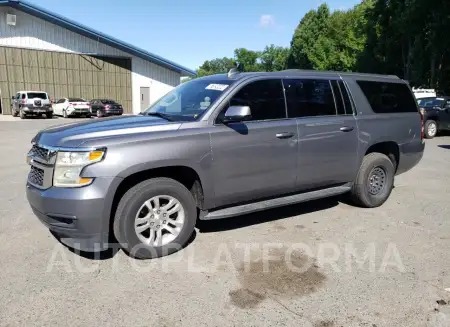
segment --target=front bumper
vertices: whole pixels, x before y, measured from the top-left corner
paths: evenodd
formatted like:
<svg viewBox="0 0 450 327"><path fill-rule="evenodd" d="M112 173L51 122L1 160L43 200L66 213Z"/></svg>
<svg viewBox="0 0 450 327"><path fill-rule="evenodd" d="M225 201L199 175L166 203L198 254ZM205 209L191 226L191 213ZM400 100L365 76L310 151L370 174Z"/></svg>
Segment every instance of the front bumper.
<svg viewBox="0 0 450 327"><path fill-rule="evenodd" d="M26 191L28 201L33 211L43 224L60 237L62 242L71 247L83 251L88 251L95 252L104 250L108 248L110 219L112 200L116 189L121 179L113 177L111 178L96 178L92 184L86 187L74 188L59 188L53 187L43 190L35 187L27 182Z"/></svg>

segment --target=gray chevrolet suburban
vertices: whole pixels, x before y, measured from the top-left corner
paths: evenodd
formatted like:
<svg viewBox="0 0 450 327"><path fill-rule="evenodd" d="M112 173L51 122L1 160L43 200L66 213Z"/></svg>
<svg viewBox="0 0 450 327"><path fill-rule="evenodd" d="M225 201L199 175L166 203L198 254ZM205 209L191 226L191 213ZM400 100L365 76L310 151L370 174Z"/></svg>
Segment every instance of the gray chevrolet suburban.
<svg viewBox="0 0 450 327"><path fill-rule="evenodd" d="M33 139L26 161L31 165L26 188L28 201L37 217L67 245L85 251L102 251L116 240L126 252L137 258L151 258L170 254L185 246L193 232L197 219L218 219L340 194L348 193L357 205L364 207L378 207L387 200L393 188L394 176L410 170L422 159L424 148L423 120L408 83L395 76L292 70L270 73L242 73L232 69L230 73L198 78L178 86L139 115L111 118L52 127L39 132Z"/></svg>

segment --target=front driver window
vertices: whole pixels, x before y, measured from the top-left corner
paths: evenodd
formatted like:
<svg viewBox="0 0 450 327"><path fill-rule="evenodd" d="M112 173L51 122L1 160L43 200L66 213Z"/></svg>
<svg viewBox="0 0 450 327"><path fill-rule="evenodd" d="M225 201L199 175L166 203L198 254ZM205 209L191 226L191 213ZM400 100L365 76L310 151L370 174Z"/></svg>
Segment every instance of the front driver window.
<svg viewBox="0 0 450 327"><path fill-rule="evenodd" d="M229 104L222 111L218 118L220 121L224 115L229 106L249 106L251 111L251 121L265 120L282 119L286 118L286 113L284 97L281 80L277 79L271 79L269 80L259 80L248 84L244 86L229 100Z"/></svg>

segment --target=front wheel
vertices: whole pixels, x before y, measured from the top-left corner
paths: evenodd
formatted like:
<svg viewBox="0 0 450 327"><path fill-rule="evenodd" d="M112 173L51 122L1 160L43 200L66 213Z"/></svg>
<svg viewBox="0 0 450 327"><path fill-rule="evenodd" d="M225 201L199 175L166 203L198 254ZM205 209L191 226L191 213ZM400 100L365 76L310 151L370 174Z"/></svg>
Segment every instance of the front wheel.
<svg viewBox="0 0 450 327"><path fill-rule="evenodd" d="M357 204L367 208L371 208L380 206L390 197L394 182L395 170L393 162L385 155L381 153L370 153L364 157L364 158L355 181L352 188L351 193L352 200Z"/></svg>
<svg viewBox="0 0 450 327"><path fill-rule="evenodd" d="M146 259L164 256L176 252L187 244L194 230L197 217L197 209L193 196L185 186L175 180L167 178L155 178L141 182L127 191L120 201L114 219L114 234L124 250L132 256L141 259Z"/></svg>
<svg viewBox="0 0 450 327"><path fill-rule="evenodd" d="M431 139L435 137L437 133L438 129L436 121L432 120L427 120L424 126L425 133L425 137L428 139Z"/></svg>

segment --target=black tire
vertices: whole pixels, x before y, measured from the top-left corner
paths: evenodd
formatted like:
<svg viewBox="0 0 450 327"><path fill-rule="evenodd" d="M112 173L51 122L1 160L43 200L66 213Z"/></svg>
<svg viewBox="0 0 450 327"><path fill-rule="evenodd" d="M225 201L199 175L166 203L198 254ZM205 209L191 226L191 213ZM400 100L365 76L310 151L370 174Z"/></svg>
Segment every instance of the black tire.
<svg viewBox="0 0 450 327"><path fill-rule="evenodd" d="M18 112L13 109L12 111L12 115L13 117L17 117L18 116Z"/></svg>
<svg viewBox="0 0 450 327"><path fill-rule="evenodd" d="M68 118L68 116L66 110L63 110L63 118Z"/></svg>
<svg viewBox="0 0 450 327"><path fill-rule="evenodd" d="M120 201L115 214L113 227L115 237L125 252L132 256L141 259L147 259L159 257L171 254L178 251L187 244L194 230L197 217L197 208L193 197L189 190L182 184L170 178L154 178L142 182L129 189L124 195ZM140 241L134 229L135 217L144 202L158 195L166 195L171 196L177 199L183 207L185 214L185 219L183 227L177 237L171 242L165 245L159 246L154 246L145 244Z"/></svg>
<svg viewBox="0 0 450 327"><path fill-rule="evenodd" d="M352 200L358 205L368 208L372 208L380 206L389 198L394 184L395 168L393 163L386 155L379 153L370 153L364 157L356 179L350 192ZM370 179L375 172L380 172L381 169L384 173L384 178L382 183L380 180L374 182L374 186L371 188L371 183ZM379 193L370 192L380 188ZM382 184L384 186L378 186Z"/></svg>
<svg viewBox="0 0 450 327"><path fill-rule="evenodd" d="M99 119L100 118L104 117L103 113L99 108L96 113L96 115Z"/></svg>
<svg viewBox="0 0 450 327"><path fill-rule="evenodd" d="M21 119L25 119L26 117L26 116L23 111L24 110L20 109L19 115Z"/></svg>
<svg viewBox="0 0 450 327"><path fill-rule="evenodd" d="M51 112L47 113L46 114L46 118L51 119L53 118L53 113Z"/></svg>
<svg viewBox="0 0 450 327"><path fill-rule="evenodd" d="M425 138L430 139L434 138L437 134L438 130L438 126L436 121L432 120L427 120L424 125ZM433 128L434 126L434 130Z"/></svg>

